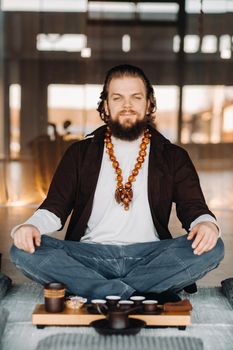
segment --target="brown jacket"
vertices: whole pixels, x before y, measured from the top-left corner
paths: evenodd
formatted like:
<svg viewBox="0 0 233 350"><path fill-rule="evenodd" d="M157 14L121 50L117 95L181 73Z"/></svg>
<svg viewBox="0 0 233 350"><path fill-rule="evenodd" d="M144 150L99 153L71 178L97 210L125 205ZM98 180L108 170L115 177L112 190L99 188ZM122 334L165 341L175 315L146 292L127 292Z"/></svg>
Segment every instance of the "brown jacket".
<svg viewBox="0 0 233 350"><path fill-rule="evenodd" d="M167 239L172 238L168 228L168 224L173 201L176 203L177 216L181 222L184 229L188 231L191 222L201 215L208 214L215 217L209 210L206 204L201 190L197 173L186 151L180 147L173 144L152 127L149 127L152 135L149 158L148 181L148 197L153 221L160 239ZM89 137L70 146L63 157L54 175L47 197L39 208L48 210L52 212L60 218L63 227L70 213L72 213L65 239L79 241L84 234L92 209L94 195L101 165L104 143L104 136L106 127L102 126L90 135L94 137ZM141 214L143 219L143 211Z"/></svg>

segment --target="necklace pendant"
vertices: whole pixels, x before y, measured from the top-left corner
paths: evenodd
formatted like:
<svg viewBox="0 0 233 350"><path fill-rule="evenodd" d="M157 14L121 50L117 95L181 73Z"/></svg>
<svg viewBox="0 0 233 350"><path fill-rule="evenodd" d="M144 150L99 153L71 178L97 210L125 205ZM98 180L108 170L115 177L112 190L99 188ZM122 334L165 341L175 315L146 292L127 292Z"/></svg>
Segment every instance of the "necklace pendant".
<svg viewBox="0 0 233 350"><path fill-rule="evenodd" d="M133 191L134 190L131 189L127 190L127 195L130 200L132 200L133 196Z"/></svg>
<svg viewBox="0 0 233 350"><path fill-rule="evenodd" d="M115 199L118 204L119 204L123 201L121 200L122 194L122 192L118 187L115 191Z"/></svg>

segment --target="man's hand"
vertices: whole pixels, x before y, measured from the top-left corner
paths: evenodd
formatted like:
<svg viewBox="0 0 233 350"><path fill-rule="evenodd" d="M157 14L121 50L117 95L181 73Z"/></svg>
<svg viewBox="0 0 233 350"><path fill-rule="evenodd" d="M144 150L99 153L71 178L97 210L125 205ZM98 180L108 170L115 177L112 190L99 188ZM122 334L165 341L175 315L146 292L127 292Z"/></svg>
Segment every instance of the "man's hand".
<svg viewBox="0 0 233 350"><path fill-rule="evenodd" d="M35 226L31 225L21 225L16 231L13 238L14 240L14 245L18 248L23 250L29 253L34 253L35 249L36 246L40 246L41 242L41 235L37 228Z"/></svg>
<svg viewBox="0 0 233 350"><path fill-rule="evenodd" d="M195 225L188 235L187 240L192 240L195 236L195 238L192 244L192 248L194 249L194 254L199 255L204 254L202 253L207 252L214 248L217 242L218 238L218 230L217 226L213 223L208 221L197 224L196 227Z"/></svg>

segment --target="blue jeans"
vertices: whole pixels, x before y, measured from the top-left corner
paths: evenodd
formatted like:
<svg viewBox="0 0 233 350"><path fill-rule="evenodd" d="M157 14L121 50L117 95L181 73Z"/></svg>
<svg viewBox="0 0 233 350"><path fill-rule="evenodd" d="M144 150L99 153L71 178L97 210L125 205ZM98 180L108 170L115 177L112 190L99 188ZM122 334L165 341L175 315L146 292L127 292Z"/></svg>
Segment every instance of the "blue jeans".
<svg viewBox="0 0 233 350"><path fill-rule="evenodd" d="M69 293L86 297L90 299L95 298L103 298L107 295L119 295L125 299L129 298L135 291L143 293L151 292L160 293L167 290L176 291L180 290L204 276L209 271L217 267L224 256L224 245L220 238L214 249L199 256L193 254L192 244L185 235L178 238L159 241L126 245L110 245L59 240L43 234L40 248L39 246L33 254L31 254L17 248L13 245L10 252L12 261L28 277L42 284L57 281L65 284Z"/></svg>

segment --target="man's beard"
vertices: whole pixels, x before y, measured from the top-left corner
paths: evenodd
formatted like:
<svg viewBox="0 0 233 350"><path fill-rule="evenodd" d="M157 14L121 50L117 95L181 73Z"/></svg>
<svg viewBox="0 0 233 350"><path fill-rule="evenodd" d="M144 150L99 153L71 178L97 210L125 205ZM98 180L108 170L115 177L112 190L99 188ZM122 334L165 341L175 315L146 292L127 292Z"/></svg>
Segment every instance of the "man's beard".
<svg viewBox="0 0 233 350"><path fill-rule="evenodd" d="M120 124L118 120L114 121L110 117L108 121L108 125L110 128L113 136L122 140L129 141L133 141L140 137L143 133L147 127L148 123L146 116L143 120L138 120L133 124L130 126L125 126L121 124Z"/></svg>

